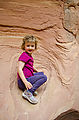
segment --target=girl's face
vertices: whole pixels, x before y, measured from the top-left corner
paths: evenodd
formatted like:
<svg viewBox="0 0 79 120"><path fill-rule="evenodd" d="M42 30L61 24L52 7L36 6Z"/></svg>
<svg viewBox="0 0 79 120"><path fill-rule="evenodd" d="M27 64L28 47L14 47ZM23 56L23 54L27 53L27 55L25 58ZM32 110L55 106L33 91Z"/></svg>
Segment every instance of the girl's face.
<svg viewBox="0 0 79 120"><path fill-rule="evenodd" d="M33 42L25 42L25 51L29 53L30 54L32 54L35 49L35 43Z"/></svg>

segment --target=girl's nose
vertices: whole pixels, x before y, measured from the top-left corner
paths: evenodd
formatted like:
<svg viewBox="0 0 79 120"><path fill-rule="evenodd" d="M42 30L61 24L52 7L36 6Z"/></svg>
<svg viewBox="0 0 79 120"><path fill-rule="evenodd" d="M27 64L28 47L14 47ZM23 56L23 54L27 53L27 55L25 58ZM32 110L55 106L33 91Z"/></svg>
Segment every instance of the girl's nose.
<svg viewBox="0 0 79 120"><path fill-rule="evenodd" d="M32 49L31 45L29 48Z"/></svg>

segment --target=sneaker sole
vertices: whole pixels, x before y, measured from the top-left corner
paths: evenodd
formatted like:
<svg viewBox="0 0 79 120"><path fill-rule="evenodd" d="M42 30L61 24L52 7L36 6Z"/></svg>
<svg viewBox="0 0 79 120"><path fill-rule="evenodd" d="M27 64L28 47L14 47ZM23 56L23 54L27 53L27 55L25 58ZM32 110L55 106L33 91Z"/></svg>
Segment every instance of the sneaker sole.
<svg viewBox="0 0 79 120"><path fill-rule="evenodd" d="M23 98L28 100L29 102L33 104L37 104L39 102L34 102L30 100L27 96L24 95L24 92L22 95Z"/></svg>

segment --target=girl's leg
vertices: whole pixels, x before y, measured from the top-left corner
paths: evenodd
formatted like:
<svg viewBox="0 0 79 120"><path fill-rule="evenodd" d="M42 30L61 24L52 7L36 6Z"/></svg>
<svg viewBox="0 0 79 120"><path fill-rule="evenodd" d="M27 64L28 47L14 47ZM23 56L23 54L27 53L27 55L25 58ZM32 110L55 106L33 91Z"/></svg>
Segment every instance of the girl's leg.
<svg viewBox="0 0 79 120"><path fill-rule="evenodd" d="M18 81L18 86L23 92L26 88L22 80L20 78ZM34 73L34 75L44 75L44 73L42 72L36 72L38 73ZM35 80L32 80L32 82L30 81L32 85L36 82L37 79L33 79Z"/></svg>
<svg viewBox="0 0 79 120"><path fill-rule="evenodd" d="M33 86L38 85L36 84L34 85L35 82L39 80L40 83L39 83L39 86L38 87L33 87L37 89L38 87L40 87L43 83L46 82L47 79L47 77L46 77L43 72L37 72L37 73L34 73L34 76L32 76L28 78L27 79ZM23 82L21 79L18 80L18 86L23 92L26 88ZM33 91L35 91L34 89ZM40 79L40 80L39 79ZM42 79L42 80L41 80ZM40 81L41 81L41 82ZM38 83L38 82L37 83Z"/></svg>
<svg viewBox="0 0 79 120"><path fill-rule="evenodd" d="M44 75L44 73L42 72L38 72L34 73L34 75Z"/></svg>
<svg viewBox="0 0 79 120"><path fill-rule="evenodd" d="M26 88L24 84L20 78L18 81L18 86L23 92Z"/></svg>
<svg viewBox="0 0 79 120"><path fill-rule="evenodd" d="M29 82L34 86L30 89L28 90L33 93L34 93L34 91L47 81L47 76L45 75L35 75L33 76L32 76L28 78L27 77L28 82Z"/></svg>
<svg viewBox="0 0 79 120"><path fill-rule="evenodd" d="M18 85L20 89L24 91L22 94L22 97L26 99L31 103L33 104L37 104L38 102L38 101L29 90L25 90L26 88L24 84L21 79L19 80L18 81Z"/></svg>

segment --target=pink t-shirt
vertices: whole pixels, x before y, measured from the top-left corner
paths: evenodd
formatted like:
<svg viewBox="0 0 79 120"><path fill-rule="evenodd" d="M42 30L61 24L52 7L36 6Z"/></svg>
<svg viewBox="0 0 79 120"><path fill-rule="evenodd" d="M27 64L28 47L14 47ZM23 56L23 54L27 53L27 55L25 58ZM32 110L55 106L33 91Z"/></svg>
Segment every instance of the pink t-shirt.
<svg viewBox="0 0 79 120"><path fill-rule="evenodd" d="M25 63L23 70L23 72L25 76L25 78L27 78L31 76L33 76L33 61L34 63L33 58L30 54L29 56L29 53L25 52L23 52L20 56L18 60L19 61L21 61ZM20 77L18 73L17 72L18 77L17 75L18 79L20 79Z"/></svg>

